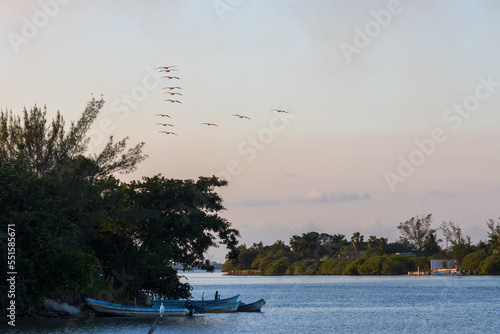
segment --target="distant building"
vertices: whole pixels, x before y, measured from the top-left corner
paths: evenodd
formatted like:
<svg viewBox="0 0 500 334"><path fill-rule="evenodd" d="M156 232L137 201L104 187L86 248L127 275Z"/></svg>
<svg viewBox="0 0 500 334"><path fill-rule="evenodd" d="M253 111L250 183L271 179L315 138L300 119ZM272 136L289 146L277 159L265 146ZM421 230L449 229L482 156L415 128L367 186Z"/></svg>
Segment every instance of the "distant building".
<svg viewBox="0 0 500 334"><path fill-rule="evenodd" d="M457 268L457 262L456 260L452 260L434 259L436 260L431 260L431 271L441 269L446 269Z"/></svg>

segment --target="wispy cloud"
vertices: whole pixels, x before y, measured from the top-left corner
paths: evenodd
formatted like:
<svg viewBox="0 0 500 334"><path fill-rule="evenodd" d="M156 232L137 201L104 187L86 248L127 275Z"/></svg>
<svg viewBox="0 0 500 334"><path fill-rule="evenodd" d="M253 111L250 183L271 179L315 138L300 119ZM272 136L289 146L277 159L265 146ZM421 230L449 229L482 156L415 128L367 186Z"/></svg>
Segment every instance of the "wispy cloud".
<svg viewBox="0 0 500 334"><path fill-rule="evenodd" d="M254 196L237 200L231 204L250 207L257 206L264 206L294 203L338 203L356 201L364 201L371 200L371 196L367 193L345 192L329 192L314 190L314 189L301 196L295 197L290 197L281 199L274 197L267 197Z"/></svg>
<svg viewBox="0 0 500 334"><path fill-rule="evenodd" d="M355 201L370 200L371 196L367 193L345 192L328 192L315 190L311 190L304 196L296 198L293 198L289 201L300 203L335 203Z"/></svg>

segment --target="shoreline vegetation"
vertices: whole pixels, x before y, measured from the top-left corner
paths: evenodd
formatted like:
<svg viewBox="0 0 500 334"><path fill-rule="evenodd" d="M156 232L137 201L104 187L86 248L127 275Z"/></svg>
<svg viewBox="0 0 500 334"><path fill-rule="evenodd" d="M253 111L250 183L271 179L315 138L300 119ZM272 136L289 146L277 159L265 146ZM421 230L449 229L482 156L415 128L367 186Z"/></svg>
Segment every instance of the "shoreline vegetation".
<svg viewBox="0 0 500 334"><path fill-rule="evenodd" d="M222 271L230 275L404 275L410 272L430 272L430 260L443 260L444 269L452 261L457 268L482 275L500 275L500 223L491 219L485 223L489 229L488 240L473 244L469 237L463 235L461 228L453 222L443 222L438 229L431 229L432 214L419 215L399 224L397 228L401 233L400 239L389 243L387 238L371 236L365 241L364 236L359 232L354 232L349 241L343 234L330 235L326 233L310 232L292 236L286 245L281 239L269 246L264 246L262 242L256 243L249 247L244 244L237 248L237 256L229 259L225 262ZM440 244L444 242L437 237L437 231L441 231L449 246L443 249Z"/></svg>
<svg viewBox="0 0 500 334"><path fill-rule="evenodd" d="M442 250L435 229L431 229L431 215L414 217L398 226L402 238L389 244L387 238L371 236L365 241L360 232L355 232L349 240L343 235L312 232L292 236L288 244L280 240L267 247L258 242L249 247L238 244L239 231L219 215L225 208L217 190L228 182L213 176L189 180L169 179L159 175L123 183L115 175L135 171L139 163L148 157L142 153L143 142L126 150L128 137L116 143L112 136L99 154L86 154L90 140L89 131L105 101L91 98L77 123L72 122L67 132L60 112L49 124L46 118L46 110L35 106L29 111L25 109L21 117L9 112L0 111L0 248L4 256L4 278L0 282L0 304L6 306L0 312L4 322L15 324L16 319L38 319L69 316L49 309L45 300L75 306L82 311L86 306L85 297L128 305L148 305L150 298L183 299L191 297L192 286L183 282L176 268L214 271L214 266L205 253L210 247L222 245L230 250L221 271L242 275L398 275L409 271L428 270L429 259L454 259L464 269L476 270L481 274L500 274L500 222L488 220L488 240L474 245L463 235L459 226L452 222L443 222L439 228L451 246Z"/></svg>

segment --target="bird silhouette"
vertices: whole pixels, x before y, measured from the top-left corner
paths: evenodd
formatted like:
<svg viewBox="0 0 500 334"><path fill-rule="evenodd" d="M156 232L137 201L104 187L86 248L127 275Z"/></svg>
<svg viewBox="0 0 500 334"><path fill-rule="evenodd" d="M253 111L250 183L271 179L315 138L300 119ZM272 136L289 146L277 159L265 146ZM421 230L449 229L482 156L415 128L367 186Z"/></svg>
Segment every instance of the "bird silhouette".
<svg viewBox="0 0 500 334"><path fill-rule="evenodd" d="M183 89L180 87L164 87L161 89L167 89L171 90L176 89Z"/></svg>
<svg viewBox="0 0 500 334"><path fill-rule="evenodd" d="M162 78L174 79L178 79L178 80L181 78L174 76L162 76Z"/></svg>
<svg viewBox="0 0 500 334"><path fill-rule="evenodd" d="M273 111L287 113L289 112L284 111L286 110L278 109L270 109Z"/></svg>
<svg viewBox="0 0 500 334"><path fill-rule="evenodd" d="M204 122L206 123L201 123L201 125L214 126L219 126L217 124L213 123L208 123Z"/></svg>
<svg viewBox="0 0 500 334"><path fill-rule="evenodd" d="M167 134L169 134L178 135L176 133L167 131L159 131L159 132Z"/></svg>
<svg viewBox="0 0 500 334"><path fill-rule="evenodd" d="M241 119L242 118L249 119L249 120L251 119L247 116L237 114L233 114L233 116L239 117Z"/></svg>
<svg viewBox="0 0 500 334"><path fill-rule="evenodd" d="M154 116L159 116L164 117L171 118L169 115L165 114L157 114Z"/></svg>
<svg viewBox="0 0 500 334"><path fill-rule="evenodd" d="M168 126L173 127L174 127L174 125L167 123L157 123L156 125Z"/></svg>
<svg viewBox="0 0 500 334"><path fill-rule="evenodd" d="M165 100L164 101L175 103L179 103L182 104L182 102L178 100L167 99Z"/></svg>
<svg viewBox="0 0 500 334"><path fill-rule="evenodd" d="M175 67L179 67L178 66L174 66L173 65L169 66L164 66L158 67L155 69L164 70L170 70Z"/></svg>
<svg viewBox="0 0 500 334"><path fill-rule="evenodd" d="M168 72L166 73L173 71L177 71L177 69L169 68L162 68L158 70L160 71L158 72Z"/></svg>
<svg viewBox="0 0 500 334"><path fill-rule="evenodd" d="M175 92L171 92L167 91L168 92L164 92L164 94L169 94L173 96L173 95L177 95L182 96L182 94L180 93Z"/></svg>

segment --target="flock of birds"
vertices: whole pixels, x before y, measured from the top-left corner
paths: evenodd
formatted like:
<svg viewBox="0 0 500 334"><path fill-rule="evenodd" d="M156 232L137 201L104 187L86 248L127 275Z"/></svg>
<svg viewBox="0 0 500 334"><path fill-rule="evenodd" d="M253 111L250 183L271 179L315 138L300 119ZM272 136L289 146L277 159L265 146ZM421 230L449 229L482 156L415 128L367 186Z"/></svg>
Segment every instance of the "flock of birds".
<svg viewBox="0 0 500 334"><path fill-rule="evenodd" d="M184 96L177 90L182 90L182 88L178 86L168 86L162 88L164 94L167 94L169 98L162 101L174 104L176 103L181 104L183 103L179 100L178 100L176 96ZM163 66L155 68L162 74L168 74L161 77L170 80L180 80L179 76L170 75L169 72L176 72L178 66ZM237 117L240 119L246 119L251 120L251 118L245 115L235 114L231 115ZM167 131L163 130L158 132L170 135L179 135L176 133L171 131ZM201 125L212 126L218 127L219 125L214 123L206 122L201 123ZM170 123L156 123L164 127L176 127ZM158 116L171 119L172 117L169 115L160 113L155 115ZM273 111L280 113L287 113L287 111L280 109L270 109Z"/></svg>

